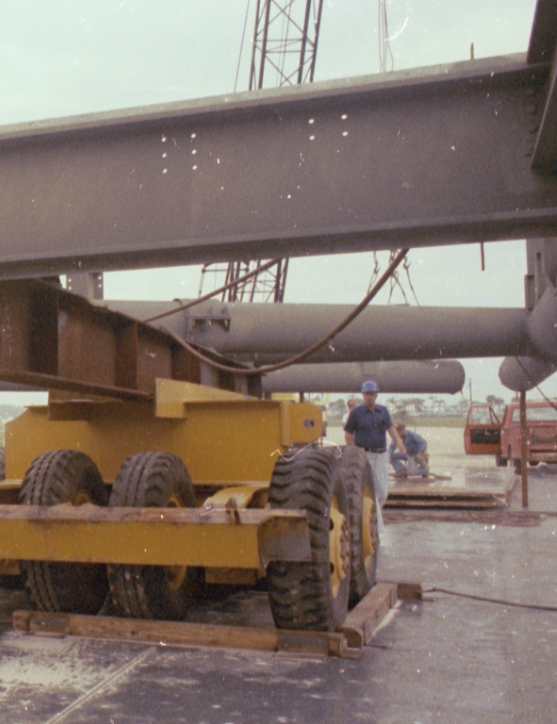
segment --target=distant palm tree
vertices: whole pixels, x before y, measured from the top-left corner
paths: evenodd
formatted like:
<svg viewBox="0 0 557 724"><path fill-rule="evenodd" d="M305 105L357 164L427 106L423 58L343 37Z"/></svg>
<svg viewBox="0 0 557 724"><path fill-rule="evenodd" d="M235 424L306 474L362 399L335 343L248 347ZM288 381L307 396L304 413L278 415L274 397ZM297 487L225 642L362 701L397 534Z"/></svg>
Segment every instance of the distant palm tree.
<svg viewBox="0 0 557 724"><path fill-rule="evenodd" d="M420 398L413 398L412 401L413 406L416 414L420 414L423 412L424 408L424 400Z"/></svg>

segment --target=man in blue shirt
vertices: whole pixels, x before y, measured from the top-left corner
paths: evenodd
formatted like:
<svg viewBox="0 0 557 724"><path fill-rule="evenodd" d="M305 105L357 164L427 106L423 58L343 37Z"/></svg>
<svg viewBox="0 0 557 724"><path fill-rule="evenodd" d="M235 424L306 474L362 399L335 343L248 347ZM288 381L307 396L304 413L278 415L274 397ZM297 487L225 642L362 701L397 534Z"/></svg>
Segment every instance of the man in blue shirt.
<svg viewBox="0 0 557 724"><path fill-rule="evenodd" d="M388 490L388 465L387 442L386 433L390 436L401 454L407 454L403 442L393 423L388 409L384 406L376 404L379 387L374 381L365 381L361 389L365 403L354 408L350 413L348 420L345 426L345 440L347 445L355 445L365 450L373 472L378 511L378 522L381 530L382 522L380 511L386 501Z"/></svg>
<svg viewBox="0 0 557 724"><path fill-rule="evenodd" d="M409 475L426 477L428 474L427 445L427 441L417 433L406 429L405 423L398 422L395 426L403 442L406 449L405 455L396 451L394 441L389 447L389 453L390 461L395 470L395 477L405 477Z"/></svg>

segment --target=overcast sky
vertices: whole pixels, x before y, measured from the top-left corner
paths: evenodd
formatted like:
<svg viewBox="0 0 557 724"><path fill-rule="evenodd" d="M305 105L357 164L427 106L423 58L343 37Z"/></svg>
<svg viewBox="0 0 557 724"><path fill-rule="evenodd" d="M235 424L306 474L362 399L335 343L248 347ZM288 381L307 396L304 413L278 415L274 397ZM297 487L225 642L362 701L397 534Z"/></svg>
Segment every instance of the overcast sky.
<svg viewBox="0 0 557 724"><path fill-rule="evenodd" d="M248 88L249 45L254 21L255 0L215 0L29 0L0 0L0 125L231 93L236 81L239 92ZM390 43L395 70L469 59L472 42L476 58L526 52L536 0L387 0ZM523 306L524 242L501 242L486 245L486 272L481 272L479 245L410 251L410 274L421 305ZM378 73L377 0L325 0L315 81ZM357 303L366 292L373 267L372 254L293 260L289 273L286 302ZM188 268L106 274L105 297L159 299L197 296L200 268ZM464 362L478 399L492 392L508 399L511 394L498 384L497 371L500 361ZM555 395L555 383L547 381L542 388ZM249 22L241 56L242 37L246 16ZM400 294L393 301L404 302Z"/></svg>

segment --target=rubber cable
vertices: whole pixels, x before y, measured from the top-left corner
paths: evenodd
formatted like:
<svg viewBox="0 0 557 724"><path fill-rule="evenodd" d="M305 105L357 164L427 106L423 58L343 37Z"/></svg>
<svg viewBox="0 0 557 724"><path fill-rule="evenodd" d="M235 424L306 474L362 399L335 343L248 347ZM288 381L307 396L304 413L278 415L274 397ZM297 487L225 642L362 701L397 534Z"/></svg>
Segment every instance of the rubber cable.
<svg viewBox="0 0 557 724"><path fill-rule="evenodd" d="M557 607L544 606L533 604L526 604L499 599L479 596L437 587L434 587L429 589L424 589L422 593L439 593L486 602L509 606L534 610L557 612Z"/></svg>
<svg viewBox="0 0 557 724"><path fill-rule="evenodd" d="M170 336L181 346L190 352L193 356L217 369L234 374L254 375L267 373L283 369L301 361L329 342L349 325L367 306L389 279L398 266L403 260L408 252L407 248L399 251L382 276L376 283L373 288L345 319L323 338L304 351L280 363L254 368L234 368L218 363L202 354L198 350L165 326L159 328Z"/></svg>

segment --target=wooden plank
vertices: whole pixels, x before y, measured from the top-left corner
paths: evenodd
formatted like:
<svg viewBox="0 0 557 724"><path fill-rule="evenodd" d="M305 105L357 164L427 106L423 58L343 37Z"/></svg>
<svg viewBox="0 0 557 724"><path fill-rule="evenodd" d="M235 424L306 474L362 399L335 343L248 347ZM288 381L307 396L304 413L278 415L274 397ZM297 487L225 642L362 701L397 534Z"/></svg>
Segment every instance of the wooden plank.
<svg viewBox="0 0 557 724"><path fill-rule="evenodd" d="M101 616L90 616L73 614L15 611L13 617L13 627L30 632L56 632L65 631L68 635L133 640L165 644L182 644L206 646L224 646L253 649L278 650L278 638L276 630L257 629L246 627L219 626L178 622L143 620Z"/></svg>
<svg viewBox="0 0 557 724"><path fill-rule="evenodd" d="M144 620L99 616L23 611L13 613L13 628L31 633L46 633L90 637L132 640L163 645L176 644L181 645L226 647L257 650L278 651L293 653L343 656L347 648L347 638L341 633L290 631L245 627Z"/></svg>
<svg viewBox="0 0 557 724"><path fill-rule="evenodd" d="M18 497L22 481L18 478L13 480L8 480L0 481L0 504L12 504L14 505L18 503Z"/></svg>
<svg viewBox="0 0 557 724"><path fill-rule="evenodd" d="M397 598L401 600L423 600L423 592L422 587L420 583L406 582L402 582L397 584Z"/></svg>
<svg viewBox="0 0 557 724"><path fill-rule="evenodd" d="M213 646L272 651L295 654L330 655L341 657L349 656L354 649L361 649L372 641L374 632L398 599L405 600L422 600L422 588L420 583L404 582L400 583L377 583L372 589L349 614L339 632L294 631L258 628L130 619L111 617L24 611L15 611L13 615L13 628L28 632L133 640L151 643L202 646Z"/></svg>
<svg viewBox="0 0 557 724"><path fill-rule="evenodd" d="M443 509L456 510L460 509L465 510L489 510L503 508L507 506L506 500L497 496L494 496L476 500L468 499L459 500L455 498L437 499L429 499L418 497L413 498L409 497L405 499L400 498L386 503L385 508L387 511L397 509Z"/></svg>
<svg viewBox="0 0 557 724"><path fill-rule="evenodd" d="M347 637L342 633L336 633L301 631L278 630L278 650L282 652L329 655L333 655L341 657L345 654L348 646Z"/></svg>
<svg viewBox="0 0 557 724"><path fill-rule="evenodd" d="M32 612L25 610L15 610L12 615L12 625L14 629L19 630L25 631L29 631L29 623L30 617Z"/></svg>
<svg viewBox="0 0 557 724"><path fill-rule="evenodd" d="M397 584L389 583L377 583L371 590L348 615L341 630L346 636L349 648L360 648L371 641L374 631L397 600Z"/></svg>
<svg viewBox="0 0 557 724"><path fill-rule="evenodd" d="M389 473L389 481L396 481L397 486L400 485L404 487L405 483L412 485L413 484L424 484L442 481L449 481L453 479L451 475L443 475L431 473L427 475L407 475L403 477L398 477L393 473Z"/></svg>

